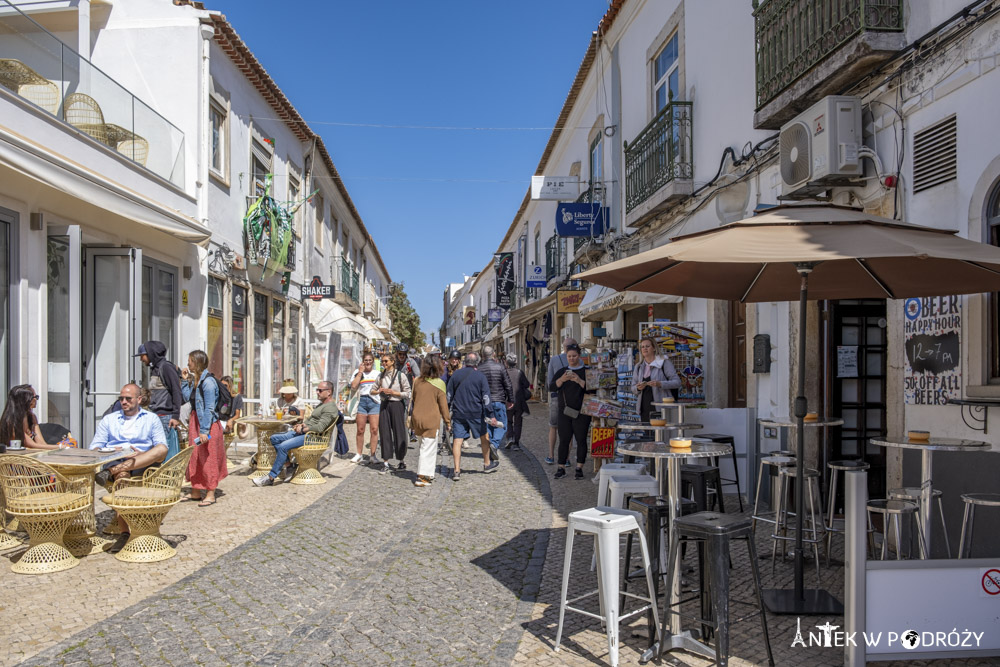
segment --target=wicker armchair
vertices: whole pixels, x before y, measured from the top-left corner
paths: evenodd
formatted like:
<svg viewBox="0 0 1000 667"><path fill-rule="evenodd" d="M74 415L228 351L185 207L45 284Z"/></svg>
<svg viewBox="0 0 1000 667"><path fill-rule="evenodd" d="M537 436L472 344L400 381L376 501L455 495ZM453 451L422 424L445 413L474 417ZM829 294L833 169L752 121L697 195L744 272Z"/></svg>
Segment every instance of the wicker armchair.
<svg viewBox="0 0 1000 667"><path fill-rule="evenodd" d="M102 499L104 503L116 511L128 524L130 532L129 540L115 556L119 561L141 563L161 561L173 557L177 552L160 536L159 527L170 509L180 501L182 485L189 461L194 450L188 447L159 467L148 469L141 478L127 478L116 481L110 494Z"/></svg>
<svg viewBox="0 0 1000 667"><path fill-rule="evenodd" d="M324 484L327 480L318 472L317 465L321 457L328 449L332 439L336 434L339 417L327 430L319 434L308 432L306 436L304 445L291 451L298 466L296 473L289 483L303 485Z"/></svg>
<svg viewBox="0 0 1000 667"><path fill-rule="evenodd" d="M117 144L117 151L141 165L145 166L148 156L149 144L146 139L134 134L131 138L122 141Z"/></svg>
<svg viewBox="0 0 1000 667"><path fill-rule="evenodd" d="M92 97L83 93L71 93L66 96L63 105L63 111L66 122L104 144L108 143L107 131L103 114L99 105Z"/></svg>
<svg viewBox="0 0 1000 667"><path fill-rule="evenodd" d="M0 551L6 551L18 547L22 544L20 540L8 534L6 531L13 528L12 523L8 524L7 519L6 504L3 492L2 485L0 485Z"/></svg>
<svg viewBox="0 0 1000 667"><path fill-rule="evenodd" d="M20 85L17 92L22 97L30 101L45 110L54 115L58 113L60 98L60 91L58 86L50 80L43 83L33 83Z"/></svg>
<svg viewBox="0 0 1000 667"><path fill-rule="evenodd" d="M56 572L76 567L80 562L63 545L63 535L73 518L92 505L92 482L85 478L69 480L49 466L29 457L13 455L0 455L0 480L4 493L7 512L19 519L21 525L29 535L30 547L11 568L13 572L23 574L38 574Z"/></svg>

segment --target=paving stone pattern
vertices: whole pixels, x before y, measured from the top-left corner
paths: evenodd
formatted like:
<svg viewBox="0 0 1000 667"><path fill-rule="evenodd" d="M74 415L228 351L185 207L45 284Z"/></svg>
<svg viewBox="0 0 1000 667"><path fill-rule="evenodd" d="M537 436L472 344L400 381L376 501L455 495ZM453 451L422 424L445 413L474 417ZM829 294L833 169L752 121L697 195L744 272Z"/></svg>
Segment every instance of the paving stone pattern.
<svg viewBox="0 0 1000 667"><path fill-rule="evenodd" d="M179 582L24 662L28 665L83 665L252 664L256 665L333 664L510 664L521 632L520 622L537 592L552 509L538 487L545 481L541 469L527 456L506 458L496 473L482 475L482 457L468 453L463 458L465 471L459 483L440 476L430 488L413 487L411 471L386 476L359 466L333 491L277 526L205 566ZM254 490L262 503L281 502L281 486Z"/></svg>

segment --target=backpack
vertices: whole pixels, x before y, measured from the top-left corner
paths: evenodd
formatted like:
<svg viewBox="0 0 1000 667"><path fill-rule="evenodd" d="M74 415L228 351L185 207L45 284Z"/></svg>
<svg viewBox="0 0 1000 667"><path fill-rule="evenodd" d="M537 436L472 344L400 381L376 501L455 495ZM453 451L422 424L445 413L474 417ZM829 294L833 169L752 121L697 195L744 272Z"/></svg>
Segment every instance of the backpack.
<svg viewBox="0 0 1000 667"><path fill-rule="evenodd" d="M220 382L216 379L212 373L208 373L207 377L211 377L216 383L218 392L215 408L220 421L226 421L233 415L233 397L228 389ZM202 397L204 402L204 381L199 384L199 389L202 393ZM192 394L191 403L192 409L195 410L195 398Z"/></svg>

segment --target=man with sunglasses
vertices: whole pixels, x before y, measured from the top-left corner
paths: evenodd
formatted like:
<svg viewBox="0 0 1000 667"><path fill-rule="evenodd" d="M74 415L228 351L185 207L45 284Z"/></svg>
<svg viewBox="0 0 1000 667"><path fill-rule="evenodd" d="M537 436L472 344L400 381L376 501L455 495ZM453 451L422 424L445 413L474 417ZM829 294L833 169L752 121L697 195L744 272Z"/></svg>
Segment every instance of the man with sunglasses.
<svg viewBox="0 0 1000 667"><path fill-rule="evenodd" d="M118 398L123 409L119 412L113 412L103 417L96 430L95 435L89 446L90 449L114 448L130 447L133 453L122 461L110 465L107 469L111 481L119 478L142 473L147 467L164 459L167 453L167 439L160 419L156 414L140 407L141 388L137 385L130 383L123 387Z"/></svg>
<svg viewBox="0 0 1000 667"><path fill-rule="evenodd" d="M307 432L323 433L340 417L340 412L334 399L334 388L332 383L328 381L321 381L317 387L316 392L320 403L302 423L297 424L289 431L271 436L271 443L276 451L275 460L271 470L267 476L253 479L253 484L260 487L273 485L276 478L282 472L292 450L304 445ZM285 479L288 479L295 474L293 469L286 472Z"/></svg>

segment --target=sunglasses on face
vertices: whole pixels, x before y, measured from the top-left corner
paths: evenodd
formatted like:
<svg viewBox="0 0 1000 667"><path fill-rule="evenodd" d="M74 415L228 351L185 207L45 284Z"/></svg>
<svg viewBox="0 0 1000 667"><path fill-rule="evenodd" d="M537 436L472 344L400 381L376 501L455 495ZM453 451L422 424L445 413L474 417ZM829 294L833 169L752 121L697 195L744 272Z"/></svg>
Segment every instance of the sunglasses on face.
<svg viewBox="0 0 1000 667"><path fill-rule="evenodd" d="M138 400L138 397L129 396L125 395L119 395L119 400L123 402L128 401L134 401Z"/></svg>

